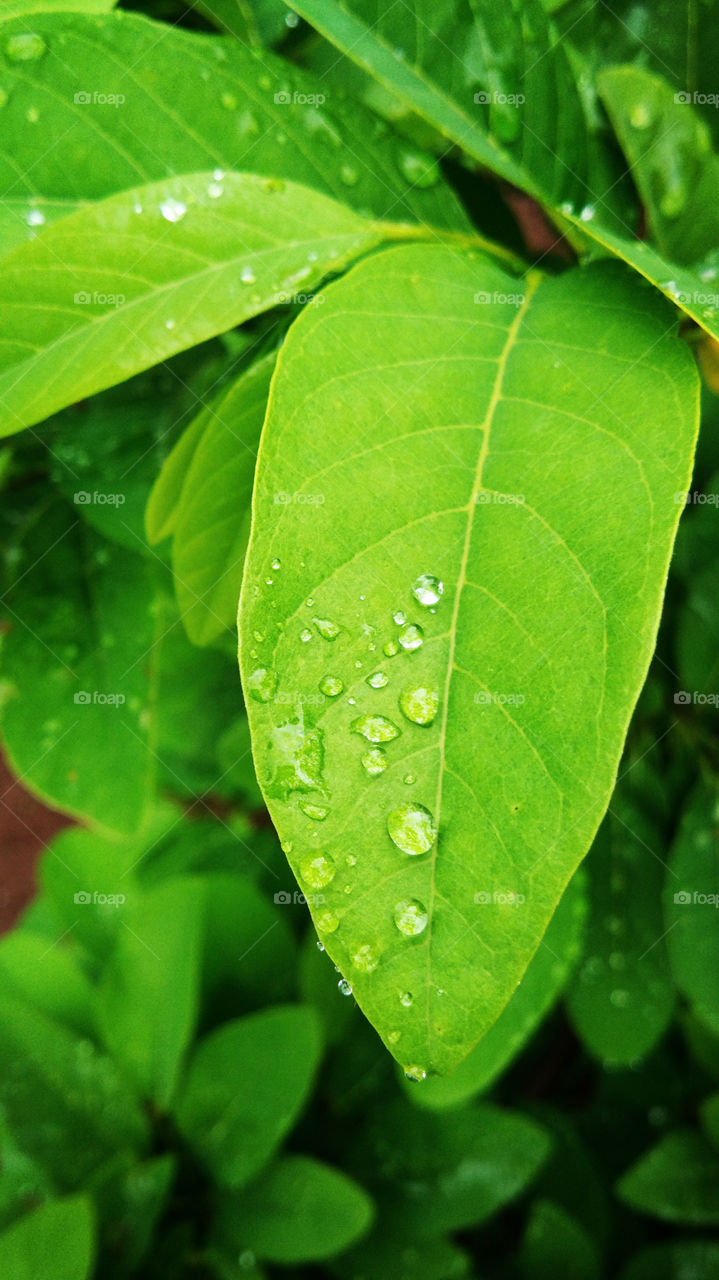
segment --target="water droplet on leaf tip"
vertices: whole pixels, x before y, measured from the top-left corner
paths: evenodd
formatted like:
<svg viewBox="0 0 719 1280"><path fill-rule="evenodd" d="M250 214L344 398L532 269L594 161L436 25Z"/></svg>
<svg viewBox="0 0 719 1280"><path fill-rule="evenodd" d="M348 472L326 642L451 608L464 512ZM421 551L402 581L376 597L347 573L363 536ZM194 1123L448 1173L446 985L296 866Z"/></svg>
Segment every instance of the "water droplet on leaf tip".
<svg viewBox="0 0 719 1280"><path fill-rule="evenodd" d="M411 1065L404 1067L404 1075L409 1081L416 1082L422 1082L427 1078L427 1074L426 1070L419 1066L415 1065Z"/></svg>

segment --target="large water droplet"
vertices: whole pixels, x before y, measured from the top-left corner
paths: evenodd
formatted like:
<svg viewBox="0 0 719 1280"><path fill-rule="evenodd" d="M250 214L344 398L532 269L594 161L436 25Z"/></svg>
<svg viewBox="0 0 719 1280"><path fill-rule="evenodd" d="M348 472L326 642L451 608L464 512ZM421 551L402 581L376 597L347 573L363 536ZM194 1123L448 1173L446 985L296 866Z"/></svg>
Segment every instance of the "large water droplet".
<svg viewBox="0 0 719 1280"><path fill-rule="evenodd" d="M388 761L385 751L380 747L375 747L364 754L361 758L361 762L367 773L372 777L378 776L386 770Z"/></svg>
<svg viewBox="0 0 719 1280"><path fill-rule="evenodd" d="M322 638L326 640L334 640L339 635L341 628L334 622L328 619L312 618L313 624Z"/></svg>
<svg viewBox="0 0 719 1280"><path fill-rule="evenodd" d="M428 919L428 913L423 904L413 899L406 899L396 904L394 911L394 918L395 924L399 931L405 935L411 937L417 936L423 932L426 927Z"/></svg>
<svg viewBox="0 0 719 1280"><path fill-rule="evenodd" d="M45 42L40 35L33 33L20 33L10 36L5 44L5 53L9 61L16 63L37 60L43 56L47 50Z"/></svg>
<svg viewBox="0 0 719 1280"><path fill-rule="evenodd" d="M248 678L248 688L251 696L254 700L264 703L269 702L275 694L277 683L277 677L275 672L261 667L253 671Z"/></svg>
<svg viewBox="0 0 719 1280"><path fill-rule="evenodd" d="M269 775L266 785L270 795L285 798L293 791L322 791L323 748L321 731L317 729L306 729L301 717L274 727L270 733L267 760L269 768Z"/></svg>
<svg viewBox="0 0 719 1280"><path fill-rule="evenodd" d="M406 651L412 651L418 648L422 645L424 636L422 628L418 625L414 624L408 624L402 628L398 636L399 645Z"/></svg>
<svg viewBox="0 0 719 1280"><path fill-rule="evenodd" d="M389 813L387 820L388 833L395 844L402 852L414 856L426 853L433 845L437 836L437 832L432 815L424 806L410 802L405 802Z"/></svg>
<svg viewBox="0 0 719 1280"><path fill-rule="evenodd" d="M402 712L407 719L416 724L423 726L429 726L434 720L439 707L439 694L437 690L423 685L418 684L407 686L401 693L399 699L399 705Z"/></svg>
<svg viewBox="0 0 719 1280"><path fill-rule="evenodd" d="M319 890L330 884L335 875L336 868L333 859L327 854L321 853L309 854L301 861L299 869L302 880L313 889Z"/></svg>
<svg viewBox="0 0 719 1280"><path fill-rule="evenodd" d="M315 821L322 821L327 817L329 810L327 807L315 804L308 801L300 800L300 807L306 816Z"/></svg>
<svg viewBox="0 0 719 1280"><path fill-rule="evenodd" d="M433 575L423 574L417 579L412 588L412 594L419 603L425 607L435 606L439 601L444 589L442 581Z"/></svg>
<svg viewBox="0 0 719 1280"><path fill-rule="evenodd" d="M160 206L160 211L163 218L171 223L177 223L184 217L187 211L186 205L182 202L177 200L172 197L167 197Z"/></svg>
<svg viewBox="0 0 719 1280"><path fill-rule="evenodd" d="M379 962L379 958L374 948L368 944L359 945L350 955L353 966L361 972L370 973L376 969Z"/></svg>
<svg viewBox="0 0 719 1280"><path fill-rule="evenodd" d="M327 675L320 682L319 687L321 692L327 696L332 697L338 696L343 690L344 686L342 681L339 677Z"/></svg>
<svg viewBox="0 0 719 1280"><path fill-rule="evenodd" d="M399 736L400 731L394 723L386 717L378 715L364 715L354 720L351 725L351 731L360 734L372 743L378 743L390 741Z"/></svg>
<svg viewBox="0 0 719 1280"><path fill-rule="evenodd" d="M366 683L374 688L384 688L388 683L388 676L383 672L379 671L374 673L366 678Z"/></svg>

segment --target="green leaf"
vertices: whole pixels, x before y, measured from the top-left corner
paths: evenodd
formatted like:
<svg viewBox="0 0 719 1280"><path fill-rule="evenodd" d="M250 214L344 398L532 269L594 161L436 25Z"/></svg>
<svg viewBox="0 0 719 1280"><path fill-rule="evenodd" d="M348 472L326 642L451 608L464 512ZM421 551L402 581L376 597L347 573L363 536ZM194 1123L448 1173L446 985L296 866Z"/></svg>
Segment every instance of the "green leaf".
<svg viewBox="0 0 719 1280"><path fill-rule="evenodd" d="M328 289L323 307L308 307L291 330L278 358L255 482L254 525L241 596L241 663L259 782L304 892L321 892L312 912L323 942L381 1037L411 1074L451 1071L496 1020L521 977L577 864L586 852L609 798L628 721L652 652L678 512L673 493L688 482L696 427L696 376L689 354L672 335L668 313L618 267L600 265L553 279L513 280L487 260L422 245L378 253ZM395 923L406 902L418 903L416 933ZM307 804L330 810L321 827L307 829ZM426 588L424 574L445 584L442 596ZM366 683L377 672L387 677L381 688Z"/></svg>
<svg viewBox="0 0 719 1280"><path fill-rule="evenodd" d="M280 1160L267 1170L244 1191L220 1201L216 1231L236 1251L248 1250L262 1259L282 1265L295 1265L330 1258L352 1244L369 1229L373 1214L372 1201L361 1187L342 1172L307 1156L293 1155Z"/></svg>
<svg viewBox="0 0 719 1280"><path fill-rule="evenodd" d="M564 1280L600 1280L600 1265L596 1250L592 1242L580 1225L560 1206L546 1200L537 1200L533 1205L522 1244L520 1267L521 1280L553 1280L560 1274Z"/></svg>
<svg viewBox="0 0 719 1280"><path fill-rule="evenodd" d="M150 493L145 514L145 524L148 538L154 545L172 534L176 526L180 500L185 480L195 452L211 418L212 408L206 405L193 419L165 460Z"/></svg>
<svg viewBox="0 0 719 1280"><path fill-rule="evenodd" d="M128 833L139 826L153 788L154 762L147 745L152 722L147 710L153 673L151 653L158 634L151 607L155 592L152 571L143 559L98 537L64 501L50 501L41 507L18 538L13 532L15 582L0 605L10 630L3 642L1 669L6 686L2 712L2 734L16 774L25 778L26 785L63 811L90 818L105 827ZM117 521L122 520L120 505L112 504Z"/></svg>
<svg viewBox="0 0 719 1280"><path fill-rule="evenodd" d="M193 7L205 16L219 30L234 36L244 44L264 49L281 41L288 33L288 26L286 22L287 10L282 0L200 0L193 0Z"/></svg>
<svg viewBox="0 0 719 1280"><path fill-rule="evenodd" d="M532 1182L546 1159L551 1145L544 1129L524 1115L487 1105L475 1105L442 1113L415 1112L406 1100L382 1108L371 1120L369 1142L379 1176L378 1200L395 1214L401 1214L405 1225L413 1230L417 1241L479 1225L517 1197Z"/></svg>
<svg viewBox="0 0 719 1280"><path fill-rule="evenodd" d="M15 249L4 261L0 302L11 309L5 328L0 373L0 396L3 402L0 434L7 435L235 325L283 300L299 286L309 291L330 268L337 270L381 239L378 227L317 192L278 180L233 173L216 182L211 173L177 177L110 197L50 226L32 242Z"/></svg>
<svg viewBox="0 0 719 1280"><path fill-rule="evenodd" d="M93 1178L90 1187L98 1214L100 1243L106 1258L112 1257L112 1277L134 1276L151 1243L159 1216L165 1209L175 1171L175 1159L170 1154L139 1162L122 1155L101 1168Z"/></svg>
<svg viewBox="0 0 719 1280"><path fill-rule="evenodd" d="M719 932L717 928L717 905L719 901L719 834L717 829L718 801L715 788L702 785L692 798L683 815L677 836L670 855L664 894L665 918L670 962L677 987L690 1002L701 1020L717 1035L719 1031L719 992L714 977L719 965Z"/></svg>
<svg viewBox="0 0 719 1280"><path fill-rule="evenodd" d="M106 1047L144 1096L152 1099L159 1107L166 1108L174 1093L184 1053L193 1035L198 1006L203 911L200 882L189 879L170 881L146 892L131 914L132 923L121 930L97 994L97 1024Z"/></svg>
<svg viewBox="0 0 719 1280"><path fill-rule="evenodd" d="M47 1203L0 1235L0 1271L15 1280L85 1280L90 1276L94 1250L93 1218L89 1199L80 1196Z"/></svg>
<svg viewBox="0 0 719 1280"><path fill-rule="evenodd" d="M4 989L27 1002L81 1034L91 1034L93 1024L92 989L88 979L70 952L61 946L49 946L47 939L17 928L0 940L0 981Z"/></svg>
<svg viewBox="0 0 719 1280"><path fill-rule="evenodd" d="M696 1132L686 1129L668 1133L621 1177L616 1189L618 1196L635 1210L669 1222L697 1225L716 1225L719 1221L719 1156L709 1143Z"/></svg>
<svg viewBox="0 0 719 1280"><path fill-rule="evenodd" d="M584 959L568 995L568 1006L573 1024L590 1053L612 1066L631 1065L647 1055L670 1023L675 997L664 939L665 929L661 908L661 893L665 867L663 834L658 823L648 818L631 792L631 774L626 783L619 783L608 813L597 835L587 863L590 880L590 919Z"/></svg>
<svg viewBox="0 0 719 1280"><path fill-rule="evenodd" d="M620 1275L620 1280L694 1280L715 1280L719 1266L719 1243L711 1240L684 1240L680 1239L646 1248L634 1255Z"/></svg>
<svg viewBox="0 0 719 1280"><path fill-rule="evenodd" d="M571 880L527 969L522 981L495 1023L469 1054L449 1076L428 1078L419 1090L413 1082L405 1081L406 1090L417 1105L432 1109L458 1105L485 1090L511 1064L556 1000L580 956L587 910L586 879L580 868Z"/></svg>
<svg viewBox="0 0 719 1280"><path fill-rule="evenodd" d="M0 1102L11 1133L22 1151L42 1165L61 1189L72 1189L84 1183L91 1172L112 1154L123 1149L142 1149L147 1141L147 1123L136 1101L111 1059L100 1053L90 1041L79 1038L29 1006L4 995L0 999L0 1058L4 1066L0 1080Z"/></svg>
<svg viewBox="0 0 719 1280"><path fill-rule="evenodd" d="M3 8L0 12L0 23L20 18L24 19L32 15L41 15L66 12L97 14L110 12L115 6L117 0L3 0ZM26 23L19 31L31 34Z"/></svg>
<svg viewBox="0 0 719 1280"><path fill-rule="evenodd" d="M233 1010L240 999L245 1006L260 1007L293 996L293 976L296 965L295 944L288 924L265 892L243 876L205 875L203 886L208 927L206 931L203 965L203 1010L210 1008L212 999L218 1003L222 1016L226 1017L229 995L233 996Z"/></svg>
<svg viewBox="0 0 719 1280"><path fill-rule="evenodd" d="M173 566L178 604L189 638L197 645L208 644L229 627L234 628L244 560L250 528L252 487L258 447L275 359L274 351L241 375L214 406L188 468L174 521Z"/></svg>
<svg viewBox="0 0 719 1280"><path fill-rule="evenodd" d="M242 167L264 176L296 181L377 217L416 220L431 225L466 228L470 225L458 200L444 183L436 165L421 185L401 165L407 147L352 98L345 99L263 48L261 55L237 41L191 32L120 10L107 16L37 14L31 26L47 45L45 56L3 67L3 87L8 96L0 142L0 188L18 199L26 195L28 210L38 193L46 198L100 199L120 191L179 174ZM17 33L27 34L27 22L17 21Z"/></svg>
<svg viewBox="0 0 719 1280"><path fill-rule="evenodd" d="M0 1117L0 1229L4 1229L14 1221L26 1214L30 1205L37 1207L45 1201L53 1197L55 1189L51 1178L36 1159L27 1155L14 1140L4 1117Z"/></svg>
<svg viewBox="0 0 719 1280"><path fill-rule="evenodd" d="M675 87L659 76L631 65L604 70L598 78L599 90L647 210L651 231L659 251L671 261L688 264L695 263L716 246L719 235L719 159L713 154L710 131L690 102L691 94L676 93Z"/></svg>
<svg viewBox="0 0 719 1280"><path fill-rule="evenodd" d="M190 1063L187 1079L176 1106L177 1121L185 1137L202 1158L219 1184L233 1189L246 1183L265 1165L296 1120L307 1101L320 1055L319 1025L313 1010L300 1006L271 1008L228 1023L205 1038L198 1046Z"/></svg>

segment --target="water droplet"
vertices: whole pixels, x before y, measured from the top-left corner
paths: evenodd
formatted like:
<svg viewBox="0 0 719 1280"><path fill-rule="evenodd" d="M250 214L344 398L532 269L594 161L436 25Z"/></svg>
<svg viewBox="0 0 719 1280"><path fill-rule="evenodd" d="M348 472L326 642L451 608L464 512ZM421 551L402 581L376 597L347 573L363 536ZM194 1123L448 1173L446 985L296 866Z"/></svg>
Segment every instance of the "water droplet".
<svg viewBox="0 0 719 1280"><path fill-rule="evenodd" d="M229 110L234 110L237 106L237 100L234 94L228 91L222 94L221 99L222 106Z"/></svg>
<svg viewBox="0 0 719 1280"><path fill-rule="evenodd" d="M265 579L265 583L268 587L269 586L273 585L273 579L270 577L266 577Z"/></svg>
<svg viewBox="0 0 719 1280"><path fill-rule="evenodd" d="M313 607L313 606L315 602L313 597L308 597L305 602L306 606L309 608Z"/></svg>
<svg viewBox="0 0 719 1280"><path fill-rule="evenodd" d="M311 631L307 628L304 628L300 634L300 638L301 642L306 643L312 640L313 636Z"/></svg>
<svg viewBox="0 0 719 1280"><path fill-rule="evenodd" d="M387 757L385 751L380 747L375 747L364 754L361 758L361 762L367 773L372 777L378 776L386 770L387 766Z"/></svg>
<svg viewBox="0 0 719 1280"><path fill-rule="evenodd" d="M644 103L635 104L630 113L630 122L633 127L639 129L647 128L653 122L653 113L648 104Z"/></svg>
<svg viewBox="0 0 719 1280"><path fill-rule="evenodd" d="M285 16L285 23L289 28L293 29L297 27L299 22L299 15L291 10Z"/></svg>
<svg viewBox="0 0 719 1280"><path fill-rule="evenodd" d="M443 582L433 575L424 574L419 576L412 588L412 595L421 605L428 608L439 603L444 590Z"/></svg>
<svg viewBox="0 0 719 1280"><path fill-rule="evenodd" d="M32 227L44 225L46 220L44 215L40 209L30 209L26 216L27 225Z"/></svg>
<svg viewBox="0 0 719 1280"><path fill-rule="evenodd" d="M143 208L142 204L138 201L133 204L133 211L135 214L139 214L143 212Z"/></svg>
<svg viewBox="0 0 719 1280"><path fill-rule="evenodd" d="M393 1044L397 1043L401 1037L401 1032L398 1030L392 1030L387 1035L387 1039L388 1043Z"/></svg>
<svg viewBox="0 0 719 1280"><path fill-rule="evenodd" d="M414 186L423 189L433 186L437 183L439 176L438 168L434 160L429 156L411 149L403 149L400 153L398 159L400 169L406 180Z"/></svg>
<svg viewBox="0 0 719 1280"><path fill-rule="evenodd" d="M307 855L301 862L299 868L301 879L313 889L321 889L329 884L334 878L336 869L333 860L329 855L321 853Z"/></svg>
<svg viewBox="0 0 719 1280"><path fill-rule="evenodd" d="M423 1082L427 1077L427 1071L418 1065L410 1065L403 1068L405 1077L409 1080L415 1082Z"/></svg>
<svg viewBox="0 0 719 1280"><path fill-rule="evenodd" d="M256 630L252 632L254 639L259 643L263 643L265 638L263 633Z"/></svg>
<svg viewBox="0 0 719 1280"><path fill-rule="evenodd" d="M340 169L340 178L343 184L350 187L355 186L359 179L358 171L351 165L344 163Z"/></svg>
<svg viewBox="0 0 719 1280"><path fill-rule="evenodd" d="M175 326L175 320L170 318L165 321L165 328L168 330L172 330Z"/></svg>
<svg viewBox="0 0 719 1280"><path fill-rule="evenodd" d="M186 205L182 202L177 200L172 197L167 197L160 206L160 211L163 218L171 223L177 223L184 217L187 211Z"/></svg>
<svg viewBox="0 0 719 1280"><path fill-rule="evenodd" d="M277 683L277 677L275 672L261 667L253 671L248 678L248 687L250 695L254 700L264 703L269 702L275 694Z"/></svg>
<svg viewBox="0 0 719 1280"><path fill-rule="evenodd" d="M356 948L351 954L350 958L354 967L364 973L371 973L376 969L379 962L379 959L376 952L372 946L368 944L363 944Z"/></svg>
<svg viewBox="0 0 719 1280"><path fill-rule="evenodd" d="M307 817L316 821L322 821L327 817L329 810L327 807L311 803L300 799L300 807Z"/></svg>
<svg viewBox="0 0 719 1280"><path fill-rule="evenodd" d="M324 952L325 950L324 944L319 940L315 943L317 948L320 952Z"/></svg>
<svg viewBox="0 0 719 1280"><path fill-rule="evenodd" d="M586 222L592 221L595 216L595 208L590 205L586 205L581 211L579 216L581 221Z"/></svg>
<svg viewBox="0 0 719 1280"><path fill-rule="evenodd" d="M614 989L610 995L610 1001L615 1007L624 1008L630 1003L630 994L628 991L621 989Z"/></svg>
<svg viewBox="0 0 719 1280"><path fill-rule="evenodd" d="M225 176L225 171L219 168L215 168L212 175L215 181L219 182L223 180Z"/></svg>
<svg viewBox="0 0 719 1280"><path fill-rule="evenodd" d="M394 723L386 717L377 715L364 715L354 720L350 726L352 732L360 734L372 743L378 743L390 741L399 736L400 731Z"/></svg>
<svg viewBox="0 0 719 1280"><path fill-rule="evenodd" d="M338 981L338 989L343 996L352 996L352 988L350 984L346 979L343 978Z"/></svg>
<svg viewBox="0 0 719 1280"><path fill-rule="evenodd" d="M409 773L404 776L403 781L406 785L413 785L416 781L416 776L410 773Z"/></svg>
<svg viewBox="0 0 719 1280"><path fill-rule="evenodd" d="M383 672L379 671L374 673L366 678L366 683L374 688L384 688L388 683L388 676Z"/></svg>
<svg viewBox="0 0 719 1280"><path fill-rule="evenodd" d="M678 181L666 189L660 199L659 204L663 216L669 219L676 219L683 211L688 203L689 193L687 187L683 181Z"/></svg>
<svg viewBox="0 0 719 1280"><path fill-rule="evenodd" d="M345 861L348 866L353 867L357 864L357 858L353 855L347 855Z"/></svg>
<svg viewBox="0 0 719 1280"><path fill-rule="evenodd" d="M283 841L280 846L282 851L286 854L291 853L293 848L293 843L290 841Z"/></svg>
<svg viewBox="0 0 719 1280"><path fill-rule="evenodd" d="M339 919L332 911L324 911L317 917L317 926L323 932L328 933L332 933L336 931L339 925Z"/></svg>
<svg viewBox="0 0 719 1280"><path fill-rule="evenodd" d="M426 927L428 919L427 911L423 904L413 899L406 899L396 904L394 911L394 922L400 932L409 937L417 936L423 932Z"/></svg>
<svg viewBox="0 0 719 1280"><path fill-rule="evenodd" d="M20 33L9 37L5 44L5 53L9 61L16 63L37 60L43 56L48 48L40 35L33 33Z"/></svg>
<svg viewBox="0 0 719 1280"><path fill-rule="evenodd" d="M411 802L405 802L389 813L387 820L387 828L391 839L402 852L414 856L426 853L433 845L437 837L437 832L432 815L424 806Z"/></svg>
<svg viewBox="0 0 719 1280"><path fill-rule="evenodd" d="M208 184L207 191L208 197L212 199L216 199L222 196L224 190L221 184L213 181L212 183Z"/></svg>
<svg viewBox="0 0 719 1280"><path fill-rule="evenodd" d="M439 694L437 690L423 685L418 684L407 686L401 693L399 699L399 705L402 712L409 721L422 726L430 726L435 719L439 706Z"/></svg>
<svg viewBox="0 0 719 1280"><path fill-rule="evenodd" d="M251 284L255 282L256 278L255 274L251 267L245 265L240 274L240 278L243 283Z"/></svg>
<svg viewBox="0 0 719 1280"><path fill-rule="evenodd" d="M407 617L403 610L396 610L393 615L393 620L396 624L400 626L407 622Z"/></svg>
<svg viewBox="0 0 719 1280"><path fill-rule="evenodd" d="M313 624L322 638L326 640L334 640L339 635L341 628L334 622L328 619L312 618Z"/></svg>
<svg viewBox="0 0 719 1280"><path fill-rule="evenodd" d="M395 656L399 651L399 645L393 640L384 643L383 650L385 656L390 657Z"/></svg>
<svg viewBox="0 0 719 1280"><path fill-rule="evenodd" d="M401 993L399 999L400 1003L404 1008L408 1008L412 1006L413 1000L413 996L410 992L404 991L406 992Z"/></svg>
<svg viewBox="0 0 719 1280"><path fill-rule="evenodd" d="M267 762L269 775L265 784L269 794L285 799L293 791L322 791L323 748L321 731L317 729L306 729L300 709L299 718L277 725L270 732L268 745Z"/></svg>
<svg viewBox="0 0 719 1280"><path fill-rule="evenodd" d="M398 636L399 645L406 651L412 651L418 648L422 645L424 636L423 630L419 625L413 624L408 624L402 628Z"/></svg>
<svg viewBox="0 0 719 1280"><path fill-rule="evenodd" d="M39 111L35 106L31 106L26 113L26 119L28 123L35 124L39 119Z"/></svg>
<svg viewBox="0 0 719 1280"><path fill-rule="evenodd" d="M320 691L330 697L337 697L343 690L344 686L342 680L335 676L327 675L322 680L319 685Z"/></svg>
<svg viewBox="0 0 719 1280"><path fill-rule="evenodd" d="M272 570L276 571L281 568L281 561L276 557L271 563Z"/></svg>

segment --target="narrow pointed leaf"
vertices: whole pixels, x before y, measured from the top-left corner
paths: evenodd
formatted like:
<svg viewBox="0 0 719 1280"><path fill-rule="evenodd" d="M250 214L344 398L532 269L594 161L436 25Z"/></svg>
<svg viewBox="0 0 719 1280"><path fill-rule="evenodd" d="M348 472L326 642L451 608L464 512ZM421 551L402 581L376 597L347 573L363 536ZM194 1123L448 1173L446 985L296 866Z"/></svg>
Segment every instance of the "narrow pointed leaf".
<svg viewBox="0 0 719 1280"><path fill-rule="evenodd" d="M678 511L674 496L690 472L697 421L697 378L688 350L672 336L671 315L619 267L601 265L554 279L513 280L486 259L419 245L375 255L327 290L323 306L306 308L280 352L261 445L254 499L254 524L241 601L241 661L259 780L326 947L389 1048L413 1075L451 1070L495 1021L522 976L575 867L587 851L609 798L626 727L652 652Z"/></svg>

